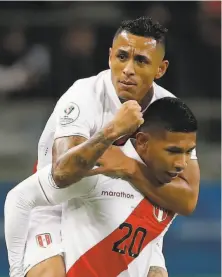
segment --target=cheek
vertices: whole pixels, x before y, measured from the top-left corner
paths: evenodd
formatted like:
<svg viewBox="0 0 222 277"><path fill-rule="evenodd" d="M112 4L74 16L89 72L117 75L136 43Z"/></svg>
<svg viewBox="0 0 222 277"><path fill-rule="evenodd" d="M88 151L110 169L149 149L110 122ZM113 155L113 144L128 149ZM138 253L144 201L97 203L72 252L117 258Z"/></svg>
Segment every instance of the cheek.
<svg viewBox="0 0 222 277"><path fill-rule="evenodd" d="M167 169L171 167L171 158L169 156L165 155L162 157L161 158L161 163L162 167L166 168Z"/></svg>
<svg viewBox="0 0 222 277"><path fill-rule="evenodd" d="M114 74L122 73L120 72L123 70L124 66L124 64L120 62L116 59L112 59L111 62L111 69Z"/></svg>
<svg viewBox="0 0 222 277"><path fill-rule="evenodd" d="M152 83L154 78L156 74L153 70L152 68L148 67L146 68L138 68L136 72L137 76L140 76L141 82L144 86L148 84L151 84Z"/></svg>
<svg viewBox="0 0 222 277"><path fill-rule="evenodd" d="M158 150L154 153L153 154L153 159L155 166L156 167L160 169L162 169L166 167L168 163L166 155L162 155L164 154L160 152L158 152Z"/></svg>

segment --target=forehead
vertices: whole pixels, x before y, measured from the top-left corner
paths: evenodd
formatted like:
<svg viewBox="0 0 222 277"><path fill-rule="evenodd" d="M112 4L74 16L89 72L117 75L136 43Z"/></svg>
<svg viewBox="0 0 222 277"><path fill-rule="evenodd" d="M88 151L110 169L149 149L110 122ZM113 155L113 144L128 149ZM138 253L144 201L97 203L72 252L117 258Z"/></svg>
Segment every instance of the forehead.
<svg viewBox="0 0 222 277"><path fill-rule="evenodd" d="M173 132L165 131L164 134L164 136L162 136L163 142L164 144L174 146L176 145L177 147L186 148L184 147L190 148L194 147L196 144L196 132L185 133L179 132Z"/></svg>
<svg viewBox="0 0 222 277"><path fill-rule="evenodd" d="M158 47L159 49L157 41L154 38L150 37L143 37L134 35L129 33L125 31L123 31L117 36L113 43L113 48L116 50L121 49L126 51L135 50L139 52L147 52L152 53L150 52L155 52Z"/></svg>

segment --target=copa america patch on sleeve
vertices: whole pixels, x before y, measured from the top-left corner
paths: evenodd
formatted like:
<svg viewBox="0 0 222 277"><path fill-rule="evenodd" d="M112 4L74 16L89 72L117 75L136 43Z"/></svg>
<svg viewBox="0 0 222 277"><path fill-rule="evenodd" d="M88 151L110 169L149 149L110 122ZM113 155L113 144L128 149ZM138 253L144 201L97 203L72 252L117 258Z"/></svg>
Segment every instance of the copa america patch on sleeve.
<svg viewBox="0 0 222 277"><path fill-rule="evenodd" d="M63 126L73 123L79 116L80 112L80 110L77 104L72 102L71 102L67 104L63 111L61 116L60 117L60 124Z"/></svg>

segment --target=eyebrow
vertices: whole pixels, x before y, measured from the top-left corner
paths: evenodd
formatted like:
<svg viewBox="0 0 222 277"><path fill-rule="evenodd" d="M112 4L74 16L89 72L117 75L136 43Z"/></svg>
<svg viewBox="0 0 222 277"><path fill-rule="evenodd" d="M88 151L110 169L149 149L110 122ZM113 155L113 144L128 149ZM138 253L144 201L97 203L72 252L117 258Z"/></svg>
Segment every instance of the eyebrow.
<svg viewBox="0 0 222 277"><path fill-rule="evenodd" d="M146 56L139 54L138 54L134 56L136 57L134 58L138 59L138 58L143 60L146 61L146 62L151 64L152 63L150 59Z"/></svg>
<svg viewBox="0 0 222 277"><path fill-rule="evenodd" d="M153 62L146 56L140 54L136 54L135 57L137 59L141 59L145 61L150 64ZM118 54L125 54L123 55L129 56L129 54L126 50L120 49L118 49Z"/></svg>
<svg viewBox="0 0 222 277"><path fill-rule="evenodd" d="M118 49L118 53L125 54L125 55L129 55L130 54L126 51L121 49Z"/></svg>
<svg viewBox="0 0 222 277"><path fill-rule="evenodd" d="M174 146L170 147L172 146L170 146L165 149L170 150L181 152L183 152L183 150L185 149ZM189 152L195 149L196 147L196 145L192 147L185 152Z"/></svg>

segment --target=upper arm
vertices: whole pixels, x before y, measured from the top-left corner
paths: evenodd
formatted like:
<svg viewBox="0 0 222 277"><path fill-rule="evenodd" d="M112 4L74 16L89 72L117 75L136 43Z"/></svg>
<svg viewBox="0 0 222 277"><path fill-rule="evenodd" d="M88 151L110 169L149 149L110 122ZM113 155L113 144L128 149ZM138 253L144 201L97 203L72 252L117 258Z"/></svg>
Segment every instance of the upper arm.
<svg viewBox="0 0 222 277"><path fill-rule="evenodd" d="M91 84L84 85L80 81L80 85L77 81L77 84L73 85L67 93L58 101L56 106L54 110L55 120L55 129L54 140L61 137L74 136L81 136L89 139L96 128L97 114L100 107L100 102L96 99L94 90L91 88Z"/></svg>
<svg viewBox="0 0 222 277"><path fill-rule="evenodd" d="M69 149L82 143L86 140L89 139L96 130L97 122L97 111L98 101L93 97L94 93L89 86L84 87L78 84L70 88L70 89L58 102L54 110L55 129L52 155L54 164L60 156L68 151Z"/></svg>

